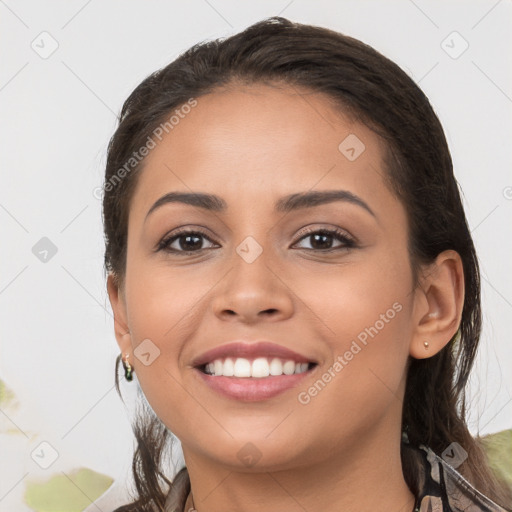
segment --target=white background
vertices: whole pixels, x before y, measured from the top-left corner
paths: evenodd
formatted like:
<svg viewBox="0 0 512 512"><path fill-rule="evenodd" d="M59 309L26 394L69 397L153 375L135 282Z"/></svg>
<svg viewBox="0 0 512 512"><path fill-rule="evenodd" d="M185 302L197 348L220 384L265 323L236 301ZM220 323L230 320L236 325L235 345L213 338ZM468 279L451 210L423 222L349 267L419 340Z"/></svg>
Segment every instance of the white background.
<svg viewBox="0 0 512 512"><path fill-rule="evenodd" d="M512 158L511 1L308 1L294 0L246 2L211 0L178 1L106 0L18 1L0 0L0 128L1 152L0 225L2 246L0 265L0 377L15 393L19 402L17 411L0 411L0 420L18 435L2 436L0 463L0 510L14 512L29 510L21 505L25 478L45 473L30 459L30 452L42 441L48 441L61 455L51 468L52 473L82 465L116 478L121 490L129 470L133 443L128 414L114 388L114 361L118 352L103 274L103 240L100 203L93 191L102 184L106 146L116 126L116 116L127 96L141 80L196 42L232 34L265 17L279 14L294 21L326 26L362 40L399 64L422 87L443 123L481 264L483 290L484 332L471 388L471 432L483 434L512 428L512 275L509 268L512 260ZM57 253L45 264L35 257L31 248L44 236L57 246ZM57 50L45 60L30 45L42 43L40 33L46 30L58 44ZM137 382L122 386L125 395L133 394ZM463 49L466 40L470 47L456 59L452 54Z"/></svg>

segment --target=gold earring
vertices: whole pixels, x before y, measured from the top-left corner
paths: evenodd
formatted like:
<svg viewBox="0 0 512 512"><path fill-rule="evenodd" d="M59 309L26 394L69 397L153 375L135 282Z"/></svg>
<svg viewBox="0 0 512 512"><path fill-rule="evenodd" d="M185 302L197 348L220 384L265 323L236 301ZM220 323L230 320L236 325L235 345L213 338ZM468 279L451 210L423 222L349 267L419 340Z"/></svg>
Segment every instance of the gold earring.
<svg viewBox="0 0 512 512"><path fill-rule="evenodd" d="M127 381L132 381L133 379L133 369L129 362L128 363L129 355L127 352L122 360L122 361L125 372L125 377Z"/></svg>
<svg viewBox="0 0 512 512"><path fill-rule="evenodd" d="M428 350L429 344L427 341L424 341L424 346L426 350Z"/></svg>

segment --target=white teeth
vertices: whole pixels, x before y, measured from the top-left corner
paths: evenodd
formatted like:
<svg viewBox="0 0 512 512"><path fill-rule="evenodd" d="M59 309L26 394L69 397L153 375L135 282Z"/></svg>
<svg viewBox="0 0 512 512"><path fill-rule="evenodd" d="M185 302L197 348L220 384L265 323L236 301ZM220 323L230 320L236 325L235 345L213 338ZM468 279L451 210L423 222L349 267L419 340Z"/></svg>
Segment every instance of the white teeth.
<svg viewBox="0 0 512 512"><path fill-rule="evenodd" d="M224 362L220 361L221 367L221 372L217 373L217 365L215 365L215 375L234 376L234 363L232 359L231 358L227 358Z"/></svg>
<svg viewBox="0 0 512 512"><path fill-rule="evenodd" d="M284 365L283 366L283 371L285 375L290 375L294 374L295 370L295 362L293 361L286 361Z"/></svg>
<svg viewBox="0 0 512 512"><path fill-rule="evenodd" d="M250 377L251 375L251 363L249 360L241 358L237 358L235 361L234 366L234 376L239 377Z"/></svg>
<svg viewBox="0 0 512 512"><path fill-rule="evenodd" d="M277 375L282 375L283 373L282 363L280 359L276 358L273 358L270 364L270 375L276 376Z"/></svg>
<svg viewBox="0 0 512 512"><path fill-rule="evenodd" d="M278 358L269 359L264 357L259 357L251 361L245 358L235 358L217 359L205 365L205 372L215 376L264 378L270 376L289 375L303 373L308 369L309 363L297 363L292 360L282 360Z"/></svg>
<svg viewBox="0 0 512 512"><path fill-rule="evenodd" d="M213 374L217 374L222 372L223 370L223 365L222 360L216 360L212 363L209 363L210 369L210 373Z"/></svg>
<svg viewBox="0 0 512 512"><path fill-rule="evenodd" d="M268 377L270 373L270 370L268 360L265 358L258 358L253 361L251 369L251 377L259 378Z"/></svg>

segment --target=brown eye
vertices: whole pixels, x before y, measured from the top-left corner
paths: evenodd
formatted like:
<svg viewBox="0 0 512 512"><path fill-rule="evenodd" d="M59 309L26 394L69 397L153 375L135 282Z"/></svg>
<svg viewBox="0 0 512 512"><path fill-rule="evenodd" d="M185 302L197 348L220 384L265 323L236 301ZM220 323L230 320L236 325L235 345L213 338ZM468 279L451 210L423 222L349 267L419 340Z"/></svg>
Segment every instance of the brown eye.
<svg viewBox="0 0 512 512"><path fill-rule="evenodd" d="M315 230L307 231L305 236L304 236L298 241L310 239L311 248L306 248L307 250L326 251L342 249L347 249L355 246L354 240L350 238L343 232L339 230L334 230L322 229L320 230ZM342 244L336 247L332 247L333 239L338 240Z"/></svg>
<svg viewBox="0 0 512 512"><path fill-rule="evenodd" d="M163 239L158 246L158 250L174 253L182 253L187 254L194 253L198 253L205 249L203 246L203 240L205 239L213 243L202 231L184 230L183 231Z"/></svg>

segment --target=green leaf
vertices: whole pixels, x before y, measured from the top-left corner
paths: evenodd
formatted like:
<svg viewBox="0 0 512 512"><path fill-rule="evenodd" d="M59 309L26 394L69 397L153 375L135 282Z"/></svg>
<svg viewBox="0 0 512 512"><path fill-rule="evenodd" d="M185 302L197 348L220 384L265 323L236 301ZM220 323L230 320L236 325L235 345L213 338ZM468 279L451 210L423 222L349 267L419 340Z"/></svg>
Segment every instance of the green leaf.
<svg viewBox="0 0 512 512"><path fill-rule="evenodd" d="M512 429L508 429L497 433L488 435L481 438L481 442L489 460L489 464L495 473L505 481L512 491Z"/></svg>
<svg viewBox="0 0 512 512"><path fill-rule="evenodd" d="M15 400L15 396L13 392L8 388L4 382L0 379L0 406L4 407L8 405Z"/></svg>
<svg viewBox="0 0 512 512"><path fill-rule="evenodd" d="M28 506L37 512L81 512L104 493L113 484L113 479L107 476L86 468L80 468L66 473L52 476L49 480L42 482L31 481L27 483L24 499Z"/></svg>

